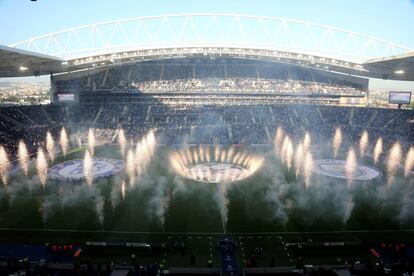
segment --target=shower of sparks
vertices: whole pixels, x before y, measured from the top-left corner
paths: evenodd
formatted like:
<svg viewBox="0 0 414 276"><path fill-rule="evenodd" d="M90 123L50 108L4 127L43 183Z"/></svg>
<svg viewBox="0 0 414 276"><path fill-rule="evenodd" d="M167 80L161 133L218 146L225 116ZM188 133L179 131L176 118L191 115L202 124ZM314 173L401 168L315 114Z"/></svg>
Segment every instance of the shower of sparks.
<svg viewBox="0 0 414 276"><path fill-rule="evenodd" d="M333 155L335 159L337 155L337 154L342 143L342 132L340 128L336 128L335 133L333 139L333 145L332 143L333 149Z"/></svg>

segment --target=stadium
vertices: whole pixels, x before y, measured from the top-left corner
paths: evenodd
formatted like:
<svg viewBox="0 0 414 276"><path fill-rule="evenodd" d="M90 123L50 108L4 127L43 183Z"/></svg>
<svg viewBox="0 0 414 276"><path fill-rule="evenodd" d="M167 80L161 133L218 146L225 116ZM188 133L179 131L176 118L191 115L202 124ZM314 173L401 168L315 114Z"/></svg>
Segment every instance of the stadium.
<svg viewBox="0 0 414 276"><path fill-rule="evenodd" d="M85 275L108 275L115 268L133 275L263 275L383 275L385 268L402 269L401 260L408 261L413 252L414 206L412 195L414 180L414 112L409 108L411 92L390 91L390 102L399 108L378 108L369 106L369 83L372 78L414 81L414 52L409 48L374 37L346 30L313 23L282 18L233 14L174 14L123 19L77 27L36 37L7 46L0 46L0 77L50 75L50 105L1 106L0 111L0 166L1 186L0 229L2 242L39 244L47 242L47 260L54 263L56 275L74 275L74 270L86 266ZM351 271L355 274L326 274L329 269ZM73 252L82 252L78 260L70 259ZM62 260L69 260L71 266L65 267Z"/></svg>

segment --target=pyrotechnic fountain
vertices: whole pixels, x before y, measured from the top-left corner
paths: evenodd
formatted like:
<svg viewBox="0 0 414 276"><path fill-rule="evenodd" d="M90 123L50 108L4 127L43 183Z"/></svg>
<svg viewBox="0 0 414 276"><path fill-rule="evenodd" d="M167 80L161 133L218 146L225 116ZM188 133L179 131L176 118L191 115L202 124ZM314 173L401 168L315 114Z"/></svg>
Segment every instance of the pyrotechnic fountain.
<svg viewBox="0 0 414 276"><path fill-rule="evenodd" d="M360 155L362 158L364 155L366 150L369 143L369 140L368 133L365 129L360 139L359 145Z"/></svg>
<svg viewBox="0 0 414 276"><path fill-rule="evenodd" d="M198 153L200 157L200 161L203 162L204 162L204 156L205 158L204 153L204 147L199 147L199 153Z"/></svg>
<svg viewBox="0 0 414 276"><path fill-rule="evenodd" d="M296 148L295 154L294 165L296 169L296 176L297 178L302 170L302 166L304 161L305 155L304 148L301 142Z"/></svg>
<svg viewBox="0 0 414 276"><path fill-rule="evenodd" d="M55 143L53 137L50 132L51 131L48 131L46 137L46 147L48 154L49 159L53 162L55 157Z"/></svg>
<svg viewBox="0 0 414 276"><path fill-rule="evenodd" d="M344 207L344 211L343 220L344 226L350 217L353 209L355 205L355 201L354 203L353 198L350 192L347 195L347 199Z"/></svg>
<svg viewBox="0 0 414 276"><path fill-rule="evenodd" d="M121 183L121 195L123 200L125 199L126 191L125 182L124 179Z"/></svg>
<svg viewBox="0 0 414 276"><path fill-rule="evenodd" d="M135 149L135 167L136 175L139 177L141 175L143 168L143 164L142 157L144 154L143 146L140 141L138 142L137 143Z"/></svg>
<svg viewBox="0 0 414 276"><path fill-rule="evenodd" d="M120 130L119 128L118 137L118 142L120 150L122 156L124 156L127 142L126 139L124 130L121 128Z"/></svg>
<svg viewBox="0 0 414 276"><path fill-rule="evenodd" d="M399 142L395 142L395 143L389 151L387 161L388 184L388 188L389 188L396 174L401 163L402 153L401 146Z"/></svg>
<svg viewBox="0 0 414 276"><path fill-rule="evenodd" d="M219 161L219 157L220 149L218 145L215 145L214 150L214 154L213 159L216 163L217 162ZM192 163L192 155L189 153L191 153L189 149L187 151L189 155L189 161L190 159Z"/></svg>
<svg viewBox="0 0 414 276"><path fill-rule="evenodd" d="M136 174L139 178L146 169L150 162L155 152L156 142L155 136L153 130L150 130L148 134L141 139L141 140L137 142L135 150L134 160L135 166L135 170Z"/></svg>
<svg viewBox="0 0 414 276"><path fill-rule="evenodd" d="M222 218L223 230L225 233L228 211L228 205L227 190L231 182L242 180L252 175L262 166L264 159L261 157L249 154L244 151L238 150L232 147L227 150L215 145L214 151L210 151L210 146L198 145L200 146L171 152L170 159L171 164L176 173L186 178L201 182L212 183L217 183L217 200Z"/></svg>
<svg viewBox="0 0 414 276"><path fill-rule="evenodd" d="M414 147L412 146L407 153L405 161L404 170L404 176L407 177L411 174L414 167Z"/></svg>
<svg viewBox="0 0 414 276"><path fill-rule="evenodd" d="M289 139L290 139L288 135L286 135L283 140L280 151L280 159L282 163L286 164L286 155L287 145L289 141Z"/></svg>
<svg viewBox="0 0 414 276"><path fill-rule="evenodd" d="M335 133L333 139L333 157L336 158L337 154L342 143L342 133L340 128L336 128L335 131Z"/></svg>
<svg viewBox="0 0 414 276"><path fill-rule="evenodd" d="M230 182L238 181L246 178L255 173L261 166L264 160L260 157L248 154L242 151L238 151L233 148L226 150L215 146L214 154L210 152L209 147L202 145L198 147L191 148L172 152L170 155L170 162L175 171L180 175L197 181L213 183ZM204 157L199 156L201 152Z"/></svg>
<svg viewBox="0 0 414 276"><path fill-rule="evenodd" d="M94 153L95 143L95 138L93 129L89 129L88 134L88 142L87 140L88 146L88 150L93 157Z"/></svg>
<svg viewBox="0 0 414 276"><path fill-rule="evenodd" d="M86 181L89 186L91 186L93 181L93 161L92 154L88 151L90 150L86 150L83 162L83 171L85 178Z"/></svg>
<svg viewBox="0 0 414 276"><path fill-rule="evenodd" d="M29 163L29 155L27 147L23 140L20 140L18 146L18 152L17 154L20 167L22 171L26 176L28 175Z"/></svg>
<svg viewBox="0 0 414 276"><path fill-rule="evenodd" d="M279 154L282 145L281 145L284 133L283 134L283 129L280 127L278 127L276 131L274 142L274 149L276 154Z"/></svg>
<svg viewBox="0 0 414 276"><path fill-rule="evenodd" d="M166 194L159 199L159 203L156 210L156 215L159 217L160 221L163 231L165 230L166 210L167 211L169 205L170 199L170 195L168 194Z"/></svg>
<svg viewBox="0 0 414 276"><path fill-rule="evenodd" d="M0 146L0 176L4 185L7 185L8 181L8 176L10 165L10 163L7 152L3 146Z"/></svg>
<svg viewBox="0 0 414 276"><path fill-rule="evenodd" d="M307 131L304 137L303 146L303 152L307 152L309 149L311 141L311 138L308 132Z"/></svg>
<svg viewBox="0 0 414 276"><path fill-rule="evenodd" d="M209 163L211 159L211 156L210 147L211 146L207 145L205 151L206 158L206 162L207 162Z"/></svg>
<svg viewBox="0 0 414 276"><path fill-rule="evenodd" d="M305 183L305 187L308 188L310 186L311 182L314 165L313 157L310 151L309 150L306 154L303 166L304 178Z"/></svg>
<svg viewBox="0 0 414 276"><path fill-rule="evenodd" d="M292 141L289 136L286 135L283 142L281 152L281 161L286 165L288 169L290 169L292 165L293 157L294 152L293 147Z"/></svg>
<svg viewBox="0 0 414 276"><path fill-rule="evenodd" d="M293 156L294 152L293 147L292 140L289 138L286 149L286 155L285 153L286 158L285 162L287 166L288 170L289 168L289 171L292 166Z"/></svg>
<svg viewBox="0 0 414 276"><path fill-rule="evenodd" d="M45 187L48 173L48 165L47 158L42 148L39 148L38 150L36 162L37 171L39 180L44 190Z"/></svg>
<svg viewBox="0 0 414 276"><path fill-rule="evenodd" d="M383 144L381 136L377 141L374 148L374 163L377 164L382 153L383 149Z"/></svg>
<svg viewBox="0 0 414 276"><path fill-rule="evenodd" d="M127 153L126 162L126 172L128 176L129 182L132 185L135 179L136 169L135 165L136 165L135 155L132 149L129 149Z"/></svg>
<svg viewBox="0 0 414 276"><path fill-rule="evenodd" d="M228 189L227 183L222 183L218 185L217 186L217 198L220 211L221 219L222 217L222 223L223 231L225 234L226 230L226 227L228 219L228 207L229 201L227 195L227 187Z"/></svg>
<svg viewBox="0 0 414 276"><path fill-rule="evenodd" d="M347 179L348 187L349 189L351 182L352 184L353 176L357 168L357 161L355 152L353 148L351 147L349 150L347 158L345 164L345 174ZM363 152L365 151L360 151Z"/></svg>
<svg viewBox="0 0 414 276"><path fill-rule="evenodd" d="M154 132L151 130L144 138L142 141L142 143L145 147L146 151L147 154L152 157L154 155L156 143ZM149 161L148 157L147 160L148 161Z"/></svg>
<svg viewBox="0 0 414 276"><path fill-rule="evenodd" d="M69 140L66 131L64 127L62 127L60 134L60 145L62 152L63 156L66 156L69 146Z"/></svg>

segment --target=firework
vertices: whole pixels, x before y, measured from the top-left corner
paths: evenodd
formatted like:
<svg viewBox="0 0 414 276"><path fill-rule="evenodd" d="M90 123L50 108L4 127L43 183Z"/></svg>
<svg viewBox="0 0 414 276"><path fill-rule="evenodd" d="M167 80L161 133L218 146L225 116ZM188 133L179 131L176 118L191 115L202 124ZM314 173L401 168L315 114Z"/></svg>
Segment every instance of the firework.
<svg viewBox="0 0 414 276"><path fill-rule="evenodd" d="M7 185L8 181L8 176L10 165L10 163L7 152L3 146L0 146L0 176L4 185Z"/></svg>
<svg viewBox="0 0 414 276"><path fill-rule="evenodd" d="M43 188L45 188L47 178L48 170L48 165L47 158L42 148L39 148L38 150L36 162L37 171L39 180Z"/></svg>
<svg viewBox="0 0 414 276"><path fill-rule="evenodd" d="M347 179L348 185L348 187L351 183L353 178L353 176L357 167L357 163L356 156L354 149L351 147L349 150L347 158L345 164L345 174Z"/></svg>
<svg viewBox="0 0 414 276"><path fill-rule="evenodd" d="M20 140L18 146L18 152L17 154L20 167L23 172L26 176L28 175L29 163L29 155L27 147L23 140Z"/></svg>
<svg viewBox="0 0 414 276"><path fill-rule="evenodd" d="M86 150L83 162L83 171L86 181L89 186L91 186L93 181L93 159L92 154L88 151L90 150Z"/></svg>
<svg viewBox="0 0 414 276"><path fill-rule="evenodd" d="M126 147L126 139L124 130L121 128L120 130L119 128L118 137L118 142L120 150L122 156L124 156Z"/></svg>
<svg viewBox="0 0 414 276"><path fill-rule="evenodd" d="M93 157L94 153L95 143L95 138L93 129L89 129L88 134L88 140L87 142L88 146L88 150L91 156L92 155Z"/></svg>
<svg viewBox="0 0 414 276"><path fill-rule="evenodd" d="M63 156L66 156L69 146L69 141L65 128L62 127L60 134L60 140L59 138L60 145L62 152Z"/></svg>
<svg viewBox="0 0 414 276"><path fill-rule="evenodd" d="M361 157L364 156L366 150L368 146L369 142L368 132L365 130L361 136L359 144L360 155Z"/></svg>
<svg viewBox="0 0 414 276"><path fill-rule="evenodd" d="M296 148L295 154L294 165L296 169L296 177L298 177L302 169L303 164L305 155L304 148L305 147L301 144L299 144Z"/></svg>
<svg viewBox="0 0 414 276"><path fill-rule="evenodd" d="M276 155L277 154L279 154L282 145L281 145L284 134L283 129L280 127L278 127L276 131L274 142L274 147Z"/></svg>
<svg viewBox="0 0 414 276"><path fill-rule="evenodd" d="M310 151L309 150L306 154L303 166L304 178L305 183L305 187L308 188L311 184L312 174L314 166L313 157Z"/></svg>
<svg viewBox="0 0 414 276"><path fill-rule="evenodd" d="M333 139L333 155L335 159L337 155L337 154L342 143L342 133L340 128L336 128L335 133Z"/></svg>
<svg viewBox="0 0 414 276"><path fill-rule="evenodd" d="M395 142L395 143L389 151L387 161L388 184L389 188L398 170L398 168L401 163L402 153L401 146L399 142Z"/></svg>
<svg viewBox="0 0 414 276"><path fill-rule="evenodd" d="M53 163L55 156L55 143L53 137L50 132L51 131L48 131L46 137L46 147L48 154L49 158Z"/></svg>
<svg viewBox="0 0 414 276"><path fill-rule="evenodd" d="M374 148L374 163L377 164L382 153L383 149L383 144L381 136L377 141Z"/></svg>
<svg viewBox="0 0 414 276"><path fill-rule="evenodd" d="M414 147L410 147L409 151L407 153L406 160L405 158L404 172L404 176L407 177L409 176L412 171L414 167Z"/></svg>

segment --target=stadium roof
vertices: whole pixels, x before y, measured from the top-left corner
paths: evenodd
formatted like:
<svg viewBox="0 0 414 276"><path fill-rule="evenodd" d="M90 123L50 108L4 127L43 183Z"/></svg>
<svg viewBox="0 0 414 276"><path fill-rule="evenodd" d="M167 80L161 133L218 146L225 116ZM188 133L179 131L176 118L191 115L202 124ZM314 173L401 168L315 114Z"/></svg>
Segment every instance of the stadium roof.
<svg viewBox="0 0 414 276"><path fill-rule="evenodd" d="M398 55L381 58L373 59L368 61L364 63L364 67L374 74L383 74L382 78L400 80L409 80L414 81L414 51Z"/></svg>
<svg viewBox="0 0 414 276"><path fill-rule="evenodd" d="M43 54L28 51L10 47L0 45L0 77L19 77L28 76L49 74L51 72L60 72L63 70L62 65L63 59Z"/></svg>
<svg viewBox="0 0 414 276"><path fill-rule="evenodd" d="M0 63L4 63L0 76L21 76L54 73L106 66L115 63L137 62L146 60L197 57L229 57L278 61L362 76L403 80L414 80L413 67L413 50L397 44L369 36L333 27L301 21L281 18L231 14L177 14L171 15L141 17L118 20L77 27L36 37L1 49ZM21 53L18 59L9 58L8 53ZM28 70L16 70L22 66Z"/></svg>

